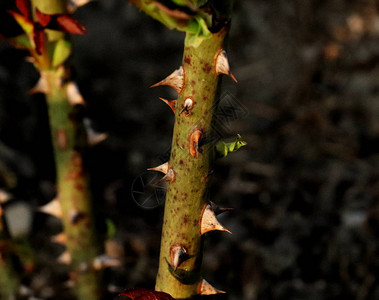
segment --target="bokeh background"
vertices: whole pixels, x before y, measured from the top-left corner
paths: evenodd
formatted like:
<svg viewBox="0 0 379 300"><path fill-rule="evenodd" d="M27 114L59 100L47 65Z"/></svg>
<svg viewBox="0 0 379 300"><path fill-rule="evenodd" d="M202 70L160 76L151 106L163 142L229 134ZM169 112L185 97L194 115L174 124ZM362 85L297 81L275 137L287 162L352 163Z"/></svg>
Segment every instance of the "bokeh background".
<svg viewBox="0 0 379 300"><path fill-rule="evenodd" d="M248 112L227 121L224 140L232 140L238 132L248 144L236 153L216 162L211 191L212 201L235 210L220 215L220 220L234 234L210 233L205 240L203 276L216 287L229 292L208 299L249 300L379 300L379 54L379 2L372 0L236 0L228 48L228 57L238 85L228 78L223 79L223 90L236 107ZM153 288L157 268L163 205L147 207L133 197L136 180L146 178L146 168L160 164L169 151L174 118L169 108L157 98L175 99L175 93L165 86L149 90L149 86L167 76L181 64L184 34L169 30L140 12L125 0L97 0L75 11L75 16L90 31L85 36L73 36L74 52L70 61L75 71L73 75L88 105L86 115L95 131L108 133L108 139L88 150L86 161L91 175L99 232L105 233L107 224L113 223L117 229L111 248L122 255L122 266L106 269L106 282L110 289L109 299L116 299L117 292L128 287ZM26 53L12 48L5 41L0 43L0 190L12 197L5 207L14 238L26 240L36 252L27 254L34 263L33 271L24 275L25 299L73 299L68 284L67 267L55 263L62 249L48 239L62 229L58 221L39 212L37 208L54 198L54 168L44 96L27 94L39 77L30 63L25 62ZM0 24L3 29L10 25L4 11L13 7L13 0L0 0ZM27 231L14 220L25 220Z"/></svg>

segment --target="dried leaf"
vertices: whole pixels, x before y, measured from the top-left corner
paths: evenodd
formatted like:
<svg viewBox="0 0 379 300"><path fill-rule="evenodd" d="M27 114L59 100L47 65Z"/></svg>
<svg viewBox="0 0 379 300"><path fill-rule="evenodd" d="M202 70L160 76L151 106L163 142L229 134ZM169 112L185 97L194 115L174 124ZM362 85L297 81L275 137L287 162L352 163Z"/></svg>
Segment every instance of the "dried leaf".
<svg viewBox="0 0 379 300"><path fill-rule="evenodd" d="M24 32L29 34L30 33L33 31L33 23L26 17L25 16L14 11L8 11L8 13L10 13L18 24L19 24L24 31Z"/></svg>
<svg viewBox="0 0 379 300"><path fill-rule="evenodd" d="M35 49L37 53L37 54L41 55L44 51L45 47L44 42L44 33L43 29L39 23L34 23L33 38L34 43L35 45Z"/></svg>
<svg viewBox="0 0 379 300"><path fill-rule="evenodd" d="M37 7L35 11L36 13L36 17L38 22L41 26L45 28L48 25L52 18L52 15L47 14L43 13L42 13Z"/></svg>
<svg viewBox="0 0 379 300"><path fill-rule="evenodd" d="M65 14L61 14L63 15L55 15L55 21L57 25L62 31L73 34L83 34L87 32L87 31L84 26L80 24L80 23L70 16Z"/></svg>
<svg viewBox="0 0 379 300"><path fill-rule="evenodd" d="M24 16L28 19L31 20L31 15L30 4L28 0L16 0L16 5L18 9L22 14Z"/></svg>
<svg viewBox="0 0 379 300"><path fill-rule="evenodd" d="M153 4L163 12L167 15L178 20L188 20L192 18L192 16L178 9L171 9L161 3L157 1L153 1L152 4Z"/></svg>
<svg viewBox="0 0 379 300"><path fill-rule="evenodd" d="M130 288L119 294L120 296L124 296L128 297L133 300L174 300L174 299L170 294L163 292L159 291L155 291L143 288Z"/></svg>

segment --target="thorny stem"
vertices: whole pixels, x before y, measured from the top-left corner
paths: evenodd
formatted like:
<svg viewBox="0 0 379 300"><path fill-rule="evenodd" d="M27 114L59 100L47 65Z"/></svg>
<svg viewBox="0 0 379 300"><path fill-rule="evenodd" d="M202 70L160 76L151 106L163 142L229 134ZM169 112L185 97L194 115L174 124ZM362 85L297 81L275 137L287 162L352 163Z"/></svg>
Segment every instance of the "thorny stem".
<svg viewBox="0 0 379 300"><path fill-rule="evenodd" d="M184 89L179 96L177 104L171 156L169 163L170 167L175 173L175 180L169 183L166 199L164 220L162 232L161 249L158 274L156 284L156 289L171 294L175 299L188 298L197 294L201 279L202 243L202 238L200 234L200 221L203 208L208 198L207 194L208 178L211 171L212 159L214 155L214 145L211 141L212 125L212 118L218 83L218 77L214 69L216 55L222 47L227 29L225 25L219 32L212 34L211 38L204 40L197 48L185 46L183 57L183 66L185 73ZM186 249L190 258L182 263L177 270L173 270L170 260L170 249L175 243ZM189 137L195 131L201 134L198 152L191 154L192 142ZM193 107L190 113L182 112L185 100L189 98L193 98Z"/></svg>
<svg viewBox="0 0 379 300"><path fill-rule="evenodd" d="M56 171L57 197L60 203L62 211L62 219L67 240L66 245L71 257L72 270L71 276L75 283L77 299L82 300L101 300L101 292L100 275L92 266L95 258L99 253L95 232L89 183L83 164L81 146L86 144L82 123L77 118L72 106L68 101L63 83L63 78L66 72L64 68L52 68L40 70L41 76L47 80L48 92L46 96L48 107L51 134L55 157ZM32 0L33 7L37 7L43 12L48 14L65 13L66 0ZM56 33L54 39L59 38L64 38L64 34Z"/></svg>

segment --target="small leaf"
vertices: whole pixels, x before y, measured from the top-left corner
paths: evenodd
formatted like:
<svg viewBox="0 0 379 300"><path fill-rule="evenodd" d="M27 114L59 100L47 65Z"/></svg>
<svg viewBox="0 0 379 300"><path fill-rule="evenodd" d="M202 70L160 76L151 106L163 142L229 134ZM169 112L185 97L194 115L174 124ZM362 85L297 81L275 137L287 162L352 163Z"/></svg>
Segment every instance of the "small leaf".
<svg viewBox="0 0 379 300"><path fill-rule="evenodd" d="M23 34L9 39L10 43L16 48L21 49L28 49L32 48L32 44L31 43L28 35L27 34Z"/></svg>
<svg viewBox="0 0 379 300"><path fill-rule="evenodd" d="M31 17L30 4L28 0L16 0L16 5L18 9L22 14L24 16L28 19L31 20Z"/></svg>
<svg viewBox="0 0 379 300"><path fill-rule="evenodd" d="M52 58L52 66L55 67L56 67L64 63L71 53L71 43L65 40L61 39L56 42Z"/></svg>
<svg viewBox="0 0 379 300"><path fill-rule="evenodd" d="M191 46L195 48L197 48L201 43L204 39L207 39L211 37L211 33L209 30L206 22L205 19L199 16L197 16L189 22L186 31L187 32L189 33L186 38L185 43L186 46Z"/></svg>
<svg viewBox="0 0 379 300"><path fill-rule="evenodd" d="M13 11L8 11L13 17L15 20L21 27L24 31L26 33L32 33L33 29L33 23L30 21L29 21L27 17L23 16L23 15Z"/></svg>
<svg viewBox="0 0 379 300"><path fill-rule="evenodd" d="M80 24L80 23L70 16L65 14L61 14L63 15L55 15L55 21L58 27L63 31L68 33L77 34L83 34L87 32L87 31L84 26Z"/></svg>
<svg viewBox="0 0 379 300"><path fill-rule="evenodd" d="M36 17L38 22L41 26L45 28L48 25L52 18L52 15L47 14L43 13L42 13L37 7L35 11L36 13Z"/></svg>
<svg viewBox="0 0 379 300"><path fill-rule="evenodd" d="M124 296L128 297L133 300L174 300L174 298L169 294L164 292L156 291L151 290L143 288L130 288L119 294L119 296Z"/></svg>
<svg viewBox="0 0 379 300"><path fill-rule="evenodd" d="M236 152L238 149L247 144L246 142L242 140L242 138L238 133L236 140L233 142L226 143L222 141L217 144L216 146L216 150L217 154L221 157L226 157L229 153Z"/></svg>

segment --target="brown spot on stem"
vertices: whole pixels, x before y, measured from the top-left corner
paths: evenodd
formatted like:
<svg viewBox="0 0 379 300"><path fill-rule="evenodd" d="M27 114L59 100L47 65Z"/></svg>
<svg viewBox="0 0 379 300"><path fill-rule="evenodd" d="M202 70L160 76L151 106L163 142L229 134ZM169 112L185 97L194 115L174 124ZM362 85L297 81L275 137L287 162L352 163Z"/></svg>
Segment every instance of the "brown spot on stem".
<svg viewBox="0 0 379 300"><path fill-rule="evenodd" d="M203 66L203 71L209 73L212 69L211 65L209 63L205 63Z"/></svg>
<svg viewBox="0 0 379 300"><path fill-rule="evenodd" d="M56 138L57 146L59 150L64 151L67 149L68 143L68 138L67 133L65 129L58 129L56 133Z"/></svg>
<svg viewBox="0 0 379 300"><path fill-rule="evenodd" d="M189 148L189 151L190 155L197 158L199 153L201 153L201 150L199 144L200 140L203 136L203 132L200 128L196 127L190 132L188 140Z"/></svg>
<svg viewBox="0 0 379 300"><path fill-rule="evenodd" d="M189 65L191 65L191 58L186 56L184 59L184 62Z"/></svg>

